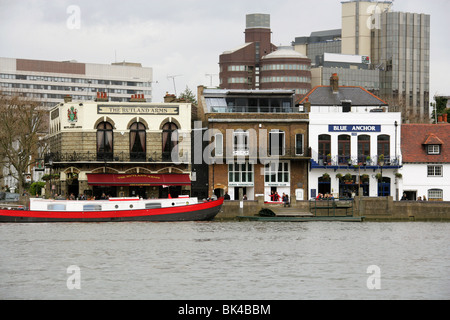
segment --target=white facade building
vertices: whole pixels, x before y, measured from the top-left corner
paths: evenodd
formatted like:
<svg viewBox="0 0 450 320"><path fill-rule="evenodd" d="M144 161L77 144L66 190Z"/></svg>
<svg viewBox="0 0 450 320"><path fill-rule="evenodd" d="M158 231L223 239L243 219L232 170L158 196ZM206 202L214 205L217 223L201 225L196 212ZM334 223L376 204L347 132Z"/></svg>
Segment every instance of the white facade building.
<svg viewBox="0 0 450 320"><path fill-rule="evenodd" d="M398 172L402 164L402 160L400 144L401 134L401 113L387 113L387 103L360 87L351 87L339 86L339 78L335 73L330 79L330 86L317 86L300 103L309 113L309 145L311 149L311 161L309 173L309 198L315 198L320 195L330 194L337 198L344 198L353 197L360 194L371 197L392 196L399 200Z"/></svg>
<svg viewBox="0 0 450 320"><path fill-rule="evenodd" d="M65 195L93 194L98 197L102 192L115 196L164 197L170 186L172 195L189 194L191 182L190 178L191 148L191 103L147 103L139 98L126 103L111 102L106 98L101 98L94 102L70 101L60 104L49 111L50 121L47 139L50 151L45 157L45 166L51 166L52 173L61 175L52 191Z"/></svg>
<svg viewBox="0 0 450 320"><path fill-rule="evenodd" d="M450 149L448 145L450 140L450 124L446 123L441 123L437 124L407 124L402 126L402 150L404 155L403 167L401 170L402 178L399 179L400 183L401 194L406 196L406 200L448 201L450 201Z"/></svg>
<svg viewBox="0 0 450 320"><path fill-rule="evenodd" d="M330 193L336 198L349 197L359 194L358 182L361 177L362 187L364 196L393 196L396 200L398 196L398 188L396 174L401 165L400 131L401 113L372 113L368 112L364 114L358 113L310 113L309 142L312 154L311 169L309 173L309 194L311 198L317 197L319 193L323 194ZM324 179L324 174L328 174L330 180ZM344 180L346 175L350 175L351 179ZM385 159L382 166L380 162L380 158ZM379 183L383 179L383 184Z"/></svg>
<svg viewBox="0 0 450 320"><path fill-rule="evenodd" d="M71 95L74 100L94 100L97 92L106 92L113 102L128 102L133 94L146 95L148 102L152 101L153 68L144 67L139 63L132 63L122 62L109 65L103 64L79 63L75 61L48 61L10 58L0 58L0 91L24 92L28 97L41 99L47 106L52 106L62 101L66 95Z"/></svg>

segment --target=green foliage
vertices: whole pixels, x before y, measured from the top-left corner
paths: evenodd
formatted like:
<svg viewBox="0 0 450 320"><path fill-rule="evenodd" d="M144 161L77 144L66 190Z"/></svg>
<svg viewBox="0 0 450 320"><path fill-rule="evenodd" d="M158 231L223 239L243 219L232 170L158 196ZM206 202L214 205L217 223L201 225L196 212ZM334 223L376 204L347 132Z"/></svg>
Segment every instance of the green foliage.
<svg viewBox="0 0 450 320"><path fill-rule="evenodd" d="M45 186L45 182L35 182L33 183L32 183L29 189L29 194L33 196L37 194L40 195L41 195L41 191Z"/></svg>
<svg viewBox="0 0 450 320"><path fill-rule="evenodd" d="M186 89L181 93L180 94L178 98L184 100L189 103L193 103L193 104L197 105L197 102L196 97L192 91L186 85Z"/></svg>
<svg viewBox="0 0 450 320"><path fill-rule="evenodd" d="M435 97L435 102L432 107L432 119L434 124L435 122L436 117L442 115L445 113L449 115L450 115L450 109L448 109L446 108L448 100L449 99L447 99L443 97ZM437 116L435 116L435 112L437 111ZM450 119L447 120L450 121Z"/></svg>
<svg viewBox="0 0 450 320"><path fill-rule="evenodd" d="M352 174L348 173L344 176L344 181L352 181L353 179L353 178Z"/></svg>

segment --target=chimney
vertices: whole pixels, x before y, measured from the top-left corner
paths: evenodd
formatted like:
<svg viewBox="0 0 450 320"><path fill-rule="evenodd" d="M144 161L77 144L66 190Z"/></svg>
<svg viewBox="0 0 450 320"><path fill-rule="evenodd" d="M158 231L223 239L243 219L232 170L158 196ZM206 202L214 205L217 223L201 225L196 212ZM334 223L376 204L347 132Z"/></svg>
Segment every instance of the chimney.
<svg viewBox="0 0 450 320"><path fill-rule="evenodd" d="M305 103L304 101L303 108L304 106L303 111L306 113L310 113L311 111L311 102L310 102L308 97L307 96Z"/></svg>
<svg viewBox="0 0 450 320"><path fill-rule="evenodd" d="M175 95L173 94L169 94L167 91L166 94L164 98L164 103L168 103L177 102L176 100L177 100Z"/></svg>
<svg viewBox="0 0 450 320"><path fill-rule="evenodd" d="M332 90L333 93L338 93L339 89L339 78L337 74L338 73L334 73L330 78L330 86Z"/></svg>
<svg viewBox="0 0 450 320"><path fill-rule="evenodd" d="M448 123L448 114L446 113L444 114L443 115L443 121L444 123Z"/></svg>
<svg viewBox="0 0 450 320"><path fill-rule="evenodd" d="M106 92L97 92L97 98L94 100L97 102L108 102L109 100L108 96Z"/></svg>
<svg viewBox="0 0 450 320"><path fill-rule="evenodd" d="M443 116L438 116L438 123L442 123L443 121Z"/></svg>
<svg viewBox="0 0 450 320"><path fill-rule="evenodd" d="M130 103L131 102L146 102L146 100L144 94L134 94L136 95L131 95Z"/></svg>
<svg viewBox="0 0 450 320"><path fill-rule="evenodd" d="M72 96L68 95L65 95L64 98L64 103L67 103L72 102Z"/></svg>

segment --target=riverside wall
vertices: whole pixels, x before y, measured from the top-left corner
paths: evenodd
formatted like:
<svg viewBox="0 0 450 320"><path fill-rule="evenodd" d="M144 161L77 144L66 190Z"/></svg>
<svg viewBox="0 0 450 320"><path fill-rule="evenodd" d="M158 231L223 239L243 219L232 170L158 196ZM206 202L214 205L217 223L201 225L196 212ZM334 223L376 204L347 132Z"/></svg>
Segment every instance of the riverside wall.
<svg viewBox="0 0 450 320"><path fill-rule="evenodd" d="M365 217L365 221L441 221L450 222L450 202L416 201L394 201L392 197L355 197L353 210L348 210L348 214L352 212L354 216L361 216ZM252 216L257 214L262 208L273 209L278 209L283 208L283 204L264 203L264 197L260 196L255 201L224 201L221 212L216 216L215 221L236 220L238 216ZM310 201L296 201L294 199L289 210L300 213L310 213ZM27 205L28 201L28 197L20 197L20 201L9 203L15 205ZM316 215L322 215L326 214L326 210L317 210ZM340 209L342 211L336 211L336 215L345 214L344 210ZM3 202L4 206L7 203Z"/></svg>
<svg viewBox="0 0 450 320"><path fill-rule="evenodd" d="M445 221L450 222L450 202L434 202L428 201L424 202L412 201L394 201L392 197L381 197L377 198L363 197L355 197L354 201L353 216L364 216L366 221ZM257 214L262 208L282 208L283 204L272 204L264 203L263 197L259 197L256 201L225 201L221 211L216 217L217 221L233 220L240 216L252 216ZM300 212L306 213L310 211L310 205L309 201L294 201L291 205L291 210L297 209Z"/></svg>

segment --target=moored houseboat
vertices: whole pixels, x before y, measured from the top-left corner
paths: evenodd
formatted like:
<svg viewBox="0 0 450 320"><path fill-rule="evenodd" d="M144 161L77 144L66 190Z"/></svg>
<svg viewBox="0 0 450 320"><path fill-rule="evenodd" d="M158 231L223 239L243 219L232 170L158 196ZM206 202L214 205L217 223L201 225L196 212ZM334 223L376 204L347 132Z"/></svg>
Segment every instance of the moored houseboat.
<svg viewBox="0 0 450 320"><path fill-rule="evenodd" d="M163 199L144 200L139 198L113 198L106 200L92 201L54 200L31 198L29 208L24 210L10 209L0 209L0 222L31 223L66 222L125 222L138 221L161 222L194 221L209 221L214 219L221 209L223 202L223 198L212 201L200 201L196 198L185 198Z"/></svg>

